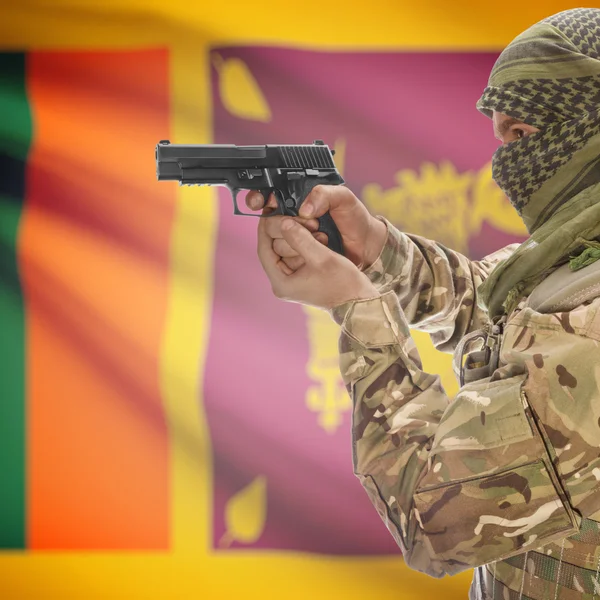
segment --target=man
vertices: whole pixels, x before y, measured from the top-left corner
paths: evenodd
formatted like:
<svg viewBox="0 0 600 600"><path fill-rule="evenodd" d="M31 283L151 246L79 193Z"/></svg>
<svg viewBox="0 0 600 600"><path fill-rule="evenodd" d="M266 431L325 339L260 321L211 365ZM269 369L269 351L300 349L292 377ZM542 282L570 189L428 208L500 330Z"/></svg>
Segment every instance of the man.
<svg viewBox="0 0 600 600"><path fill-rule="evenodd" d="M340 347L342 376L353 399L353 459L356 474L411 567L437 577L476 567L470 598L600 598L600 298L587 299L568 312L537 311L529 306L532 292L560 266L570 261L577 267L600 259L600 168L600 9L575 9L545 19L516 38L498 58L477 108L492 119L495 134L503 143L493 157L493 175L523 219L532 237L523 244L510 246L481 261L473 261L430 240L400 232L384 219L374 217L346 187L320 186L311 193L297 219L275 217L259 221L258 254L277 297L327 309L341 327ZM457 350L458 367L470 339L483 334L489 351L472 352L467 358L464 384L453 401L447 397L437 376L424 373L408 327L429 331L438 350ZM329 210L343 237L346 258L327 250L314 218ZM252 209L262 206L262 196L250 193L246 201Z"/></svg>

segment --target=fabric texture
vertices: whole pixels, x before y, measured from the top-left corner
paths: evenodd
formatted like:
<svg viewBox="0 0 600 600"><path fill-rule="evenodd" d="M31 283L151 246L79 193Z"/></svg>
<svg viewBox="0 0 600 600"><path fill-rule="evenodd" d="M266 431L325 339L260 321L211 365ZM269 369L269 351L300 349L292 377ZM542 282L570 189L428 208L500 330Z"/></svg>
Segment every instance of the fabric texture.
<svg viewBox="0 0 600 600"><path fill-rule="evenodd" d="M531 236L511 258L499 266L480 291L480 300L494 318L513 309L519 297L527 294L551 271L585 249L584 243L600 236L600 175L600 9L573 9L547 18L522 33L502 52L493 69L487 86L477 104L478 109L491 118L494 110L537 127L540 131L500 147L493 156L492 177L506 194L526 225Z"/></svg>
<svg viewBox="0 0 600 600"><path fill-rule="evenodd" d="M476 262L435 242L402 233L388 223L388 238L380 256L365 272L382 297L339 305L330 314L342 327L340 342L340 369L353 403L352 435L354 471L410 567L438 577L476 567L470 598L578 598L592 590L600 590L598 566L600 557L600 489L597 484L600 465L597 449L600 445L600 373L588 366L600 363L600 298L586 303L567 313L545 314L528 311L524 299L508 318L502 342L500 366L493 376L464 386L453 400L447 396L437 376L426 373L410 334L410 327L427 331L440 349L448 350L474 329L490 327L490 321L477 303L477 289L497 264L516 250L514 244Z"/></svg>
<svg viewBox="0 0 600 600"><path fill-rule="evenodd" d="M478 107L489 116L494 109L538 127L540 132L499 149L494 157L493 174L525 222L532 236L523 244L505 248L481 261L473 261L432 241L401 233L388 223L388 238L379 258L365 271L382 297L338 306L330 314L341 327L339 368L353 402L353 469L410 567L438 577L476 567L470 594L471 599L506 598L530 599L595 597L600 591L600 459L596 448L600 447L600 372L589 367L600 363L600 298L587 301L569 312L544 314L527 308L527 294L558 266L570 261L581 269L600 256L595 238L600 237L600 131L597 111L600 75L600 10L576 9L544 20L517 38L499 57ZM491 376L464 385L454 399L448 398L437 377L425 372L409 329L427 330L439 350L450 351L475 330L491 331L499 316L506 314L498 367Z"/></svg>

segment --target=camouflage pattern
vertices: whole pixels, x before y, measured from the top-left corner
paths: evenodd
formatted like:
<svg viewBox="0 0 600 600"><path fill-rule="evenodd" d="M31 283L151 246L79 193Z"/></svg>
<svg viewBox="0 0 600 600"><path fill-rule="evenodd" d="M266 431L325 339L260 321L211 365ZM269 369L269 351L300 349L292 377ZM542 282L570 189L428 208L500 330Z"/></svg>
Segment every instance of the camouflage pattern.
<svg viewBox="0 0 600 600"><path fill-rule="evenodd" d="M583 518L580 532L570 538L544 546L543 551L530 551L482 568L482 578L488 579L489 596L502 599L508 596L517 599L522 592L523 597L573 599L600 597L600 586L598 582L598 573L600 542L600 523Z"/></svg>
<svg viewBox="0 0 600 600"><path fill-rule="evenodd" d="M465 256L438 243L420 236L401 233L386 219L378 216L388 227L388 240L376 262L364 271L382 295L392 290L399 299L405 318L411 327L430 333L437 350L452 353L462 338L470 331L480 329L488 323L488 315L476 302L476 290L500 262L510 257L520 244L512 244L490 255L480 261L470 261Z"/></svg>
<svg viewBox="0 0 600 600"><path fill-rule="evenodd" d="M353 469L411 567L438 578L478 566L470 598L572 598L600 597L599 579L600 461L600 298L586 303L567 313L543 314L528 307L524 298L508 317L500 353L500 366L491 377L464 385L453 400L446 395L437 376L423 372L420 358L410 335L410 327L429 332L438 349L451 352L464 335L475 329L489 326L485 312L478 308L476 290L496 263L514 251L514 244L481 261L473 261L432 241L401 233L387 222L388 239L379 259L365 271L382 295L377 298L346 303L330 311L335 321L341 325L340 362L342 376L353 401Z"/></svg>

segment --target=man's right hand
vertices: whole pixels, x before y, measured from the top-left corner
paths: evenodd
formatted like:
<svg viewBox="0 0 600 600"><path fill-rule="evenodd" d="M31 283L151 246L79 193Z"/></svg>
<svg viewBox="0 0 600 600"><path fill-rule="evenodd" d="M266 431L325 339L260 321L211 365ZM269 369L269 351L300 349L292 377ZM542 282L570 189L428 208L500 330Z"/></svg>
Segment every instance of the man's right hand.
<svg viewBox="0 0 600 600"><path fill-rule="evenodd" d="M339 185L319 185L312 190L300 208L299 215L295 219L311 231L316 239L326 245L328 236L318 231L317 218L329 211L342 237L345 256L361 269L365 269L377 259L387 239L387 229L384 223L372 216L364 205L347 187ZM281 222L284 216L276 216L265 220L266 233L273 239L273 250L293 272L304 264L304 260L286 242L281 231ZM277 207L276 199L271 195L265 208L261 192L251 191L246 195L246 205L252 210L261 210L266 213Z"/></svg>

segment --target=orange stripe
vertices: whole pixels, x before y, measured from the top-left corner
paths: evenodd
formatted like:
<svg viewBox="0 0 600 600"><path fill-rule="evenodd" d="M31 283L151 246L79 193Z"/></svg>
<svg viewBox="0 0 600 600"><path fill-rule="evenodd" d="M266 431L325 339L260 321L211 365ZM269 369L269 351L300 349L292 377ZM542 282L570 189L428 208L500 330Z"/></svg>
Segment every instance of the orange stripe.
<svg viewBox="0 0 600 600"><path fill-rule="evenodd" d="M28 55L28 83L35 135L28 171L27 197L20 238L20 265L24 280L27 316L28 496L28 546L37 549L156 549L169 548L169 466L167 428L159 391L159 352L166 311L169 233L174 215L175 189L156 183L153 148L158 140L167 137L169 129L168 77L168 52L156 50L135 52L41 52Z"/></svg>

